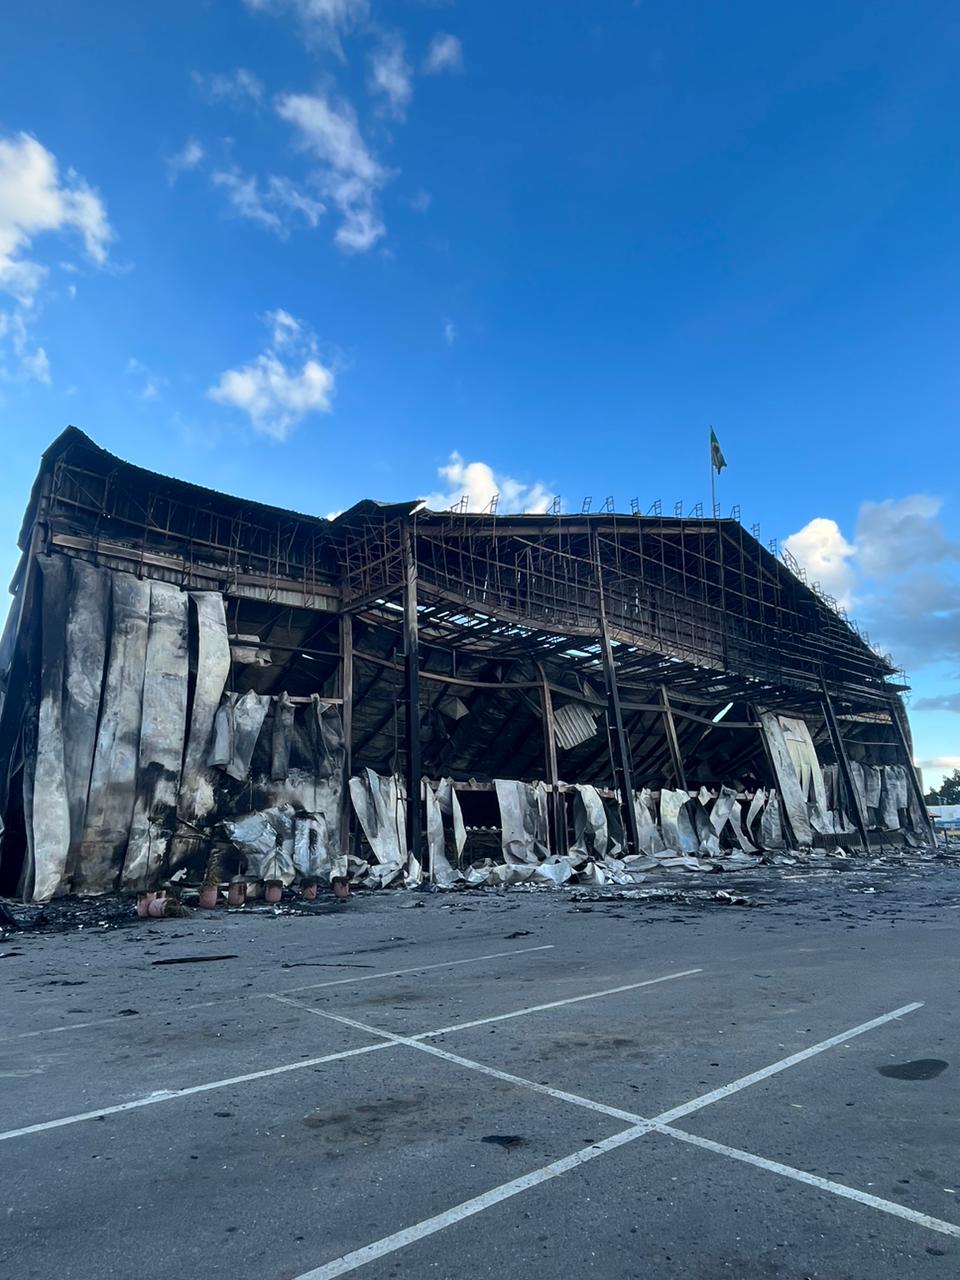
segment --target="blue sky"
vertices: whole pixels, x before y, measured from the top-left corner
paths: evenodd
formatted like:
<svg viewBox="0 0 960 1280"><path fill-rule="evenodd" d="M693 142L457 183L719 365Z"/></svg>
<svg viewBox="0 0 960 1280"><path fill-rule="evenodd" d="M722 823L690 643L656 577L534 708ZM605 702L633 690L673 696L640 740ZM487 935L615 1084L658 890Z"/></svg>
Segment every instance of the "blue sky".
<svg viewBox="0 0 960 1280"><path fill-rule="evenodd" d="M137 464L259 499L325 515L363 497L501 500L501 509L614 497L618 505L708 501L708 429L714 423L728 461L718 498L792 551L910 671L916 750L930 777L960 764L960 513L957 478L960 11L951 3L720 4L577 0L519 4L490 0L170 0L161 5L6 0L0 119L0 574L10 577L17 527L42 447L69 421Z"/></svg>

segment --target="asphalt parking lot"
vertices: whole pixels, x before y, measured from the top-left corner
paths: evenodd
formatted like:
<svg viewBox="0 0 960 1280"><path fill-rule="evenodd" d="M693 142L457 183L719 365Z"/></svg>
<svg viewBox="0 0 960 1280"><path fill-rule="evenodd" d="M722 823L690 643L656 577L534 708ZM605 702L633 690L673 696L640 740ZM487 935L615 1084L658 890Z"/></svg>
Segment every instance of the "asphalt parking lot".
<svg viewBox="0 0 960 1280"><path fill-rule="evenodd" d="M960 1261L960 963L960 872L950 868L928 875L769 881L765 906L593 900L564 893L372 894L308 917L216 912L113 929L9 936L0 947L4 1016L0 1045L0 1157L6 1204L0 1233L0 1273L20 1277L202 1277L215 1280L322 1280L355 1272L373 1280L399 1276L580 1277L953 1277Z"/></svg>

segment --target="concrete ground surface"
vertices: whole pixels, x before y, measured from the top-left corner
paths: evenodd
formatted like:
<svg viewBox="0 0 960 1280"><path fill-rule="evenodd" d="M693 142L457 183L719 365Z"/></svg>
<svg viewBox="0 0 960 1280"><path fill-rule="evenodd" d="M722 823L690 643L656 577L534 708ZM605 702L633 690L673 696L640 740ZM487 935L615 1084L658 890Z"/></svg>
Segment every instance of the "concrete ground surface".
<svg viewBox="0 0 960 1280"><path fill-rule="evenodd" d="M303 916L266 912L197 912L190 918L8 935L1 945L0 1155L5 1205L0 1227L0 1275L15 1277L265 1280L414 1277L707 1277L944 1278L960 1275L960 869L862 868L699 878L706 897L654 902L572 891L366 894ZM718 888L763 905L737 906L711 897Z"/></svg>

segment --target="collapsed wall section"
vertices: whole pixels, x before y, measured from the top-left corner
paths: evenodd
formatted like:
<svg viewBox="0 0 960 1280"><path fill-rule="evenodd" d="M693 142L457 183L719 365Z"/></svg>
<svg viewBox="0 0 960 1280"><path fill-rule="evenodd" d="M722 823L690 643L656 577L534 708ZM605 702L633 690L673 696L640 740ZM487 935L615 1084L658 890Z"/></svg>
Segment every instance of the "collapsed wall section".
<svg viewBox="0 0 960 1280"><path fill-rule="evenodd" d="M24 677L29 687L11 774L15 811L23 813L22 841L8 829L1 856L9 882L14 861L19 895L37 902L65 894L152 890L172 877L202 878L212 851L229 840L226 825L255 811L280 813L292 852L297 821L307 822L315 835L306 844L315 857L319 838L332 857L338 855L343 803L344 742L339 709L316 696L293 700L283 691L273 696L228 689L232 663L223 598L218 593L194 592L60 555L38 556L40 582L33 661ZM297 870L292 862L279 879L292 879Z"/></svg>

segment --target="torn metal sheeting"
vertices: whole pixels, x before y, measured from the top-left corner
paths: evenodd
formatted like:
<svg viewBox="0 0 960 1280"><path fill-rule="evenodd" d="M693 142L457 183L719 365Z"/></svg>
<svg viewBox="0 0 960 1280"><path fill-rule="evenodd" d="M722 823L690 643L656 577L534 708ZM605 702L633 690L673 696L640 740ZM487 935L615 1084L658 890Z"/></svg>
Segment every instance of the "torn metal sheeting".
<svg viewBox="0 0 960 1280"><path fill-rule="evenodd" d="M554 719L557 745L561 750L569 751L594 737L597 733L596 715L579 703L569 703L557 708L554 713Z"/></svg>
<svg viewBox="0 0 960 1280"><path fill-rule="evenodd" d="M69 895L144 891L241 874L373 886L628 883L652 866L726 869L747 857L806 857L805 850L891 844L905 850L933 839L915 772L896 673L840 615L734 520L592 513L534 516L429 512L417 504L362 501L333 521L254 503L156 475L114 457L71 427L46 450L23 524L12 608L0 644L0 893L38 902Z"/></svg>

